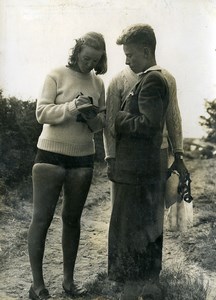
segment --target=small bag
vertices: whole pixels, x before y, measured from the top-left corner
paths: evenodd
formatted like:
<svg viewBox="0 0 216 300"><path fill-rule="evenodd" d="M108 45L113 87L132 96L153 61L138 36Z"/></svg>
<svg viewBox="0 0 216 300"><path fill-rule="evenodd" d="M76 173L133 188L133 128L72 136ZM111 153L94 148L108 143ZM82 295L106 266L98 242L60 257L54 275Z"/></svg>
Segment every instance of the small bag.
<svg viewBox="0 0 216 300"><path fill-rule="evenodd" d="M166 208L168 208L178 201L179 202L181 201L181 197L178 192L179 180L179 176L178 172L174 171L172 171L172 172L168 179L167 180L166 184L165 199L165 204Z"/></svg>
<svg viewBox="0 0 216 300"><path fill-rule="evenodd" d="M167 209L166 211L165 218L167 226L167 230L174 231L185 231L193 226L193 204L192 202L193 198L191 195L190 183L191 183L190 175L188 174L183 181L180 181L179 173L175 170L168 174L170 175L167 180L166 186L165 199L165 205Z"/></svg>

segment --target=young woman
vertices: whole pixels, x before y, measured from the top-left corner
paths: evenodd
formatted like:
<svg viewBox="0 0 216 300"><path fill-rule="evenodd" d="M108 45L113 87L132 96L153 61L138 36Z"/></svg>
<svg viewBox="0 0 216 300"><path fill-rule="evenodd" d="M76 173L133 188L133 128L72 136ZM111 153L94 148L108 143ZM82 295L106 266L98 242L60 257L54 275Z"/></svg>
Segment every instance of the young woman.
<svg viewBox="0 0 216 300"><path fill-rule="evenodd" d="M43 129L38 141L38 149L32 172L33 186L33 216L29 230L28 243L29 255L33 278L33 283L29 291L29 299L47 299L51 297L45 285L43 275L43 259L46 235L52 220L56 206L61 191L63 188L63 203L62 214L63 228L62 237L63 259L63 270L64 274L62 286L66 294L73 297L85 293L84 289L74 284L74 269L80 237L80 219L90 186L92 178L95 148L94 143L94 133L104 128L105 118L103 110L105 103L104 83L96 74L104 74L107 70L107 59L105 41L101 34L94 32L89 32L77 40L68 61L68 65L54 70L46 77L41 96L37 103L36 116L39 123L43 124Z"/></svg>

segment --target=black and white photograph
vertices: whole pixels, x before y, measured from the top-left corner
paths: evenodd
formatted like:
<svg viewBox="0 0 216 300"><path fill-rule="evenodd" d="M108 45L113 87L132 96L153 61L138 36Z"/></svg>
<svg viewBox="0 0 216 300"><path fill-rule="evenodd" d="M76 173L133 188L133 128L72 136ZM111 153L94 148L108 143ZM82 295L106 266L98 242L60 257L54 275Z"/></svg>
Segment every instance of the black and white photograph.
<svg viewBox="0 0 216 300"><path fill-rule="evenodd" d="M30 299L35 300L51 299L122 300L216 300L216 79L216 0L0 0L0 300Z"/></svg>

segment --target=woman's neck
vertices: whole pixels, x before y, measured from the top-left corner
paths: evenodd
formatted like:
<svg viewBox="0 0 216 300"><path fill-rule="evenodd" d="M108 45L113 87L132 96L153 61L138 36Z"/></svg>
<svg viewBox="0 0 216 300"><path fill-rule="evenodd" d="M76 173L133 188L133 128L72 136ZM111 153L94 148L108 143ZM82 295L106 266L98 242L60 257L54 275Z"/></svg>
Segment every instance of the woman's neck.
<svg viewBox="0 0 216 300"><path fill-rule="evenodd" d="M72 70L76 72L82 73L78 65L77 64L71 67L69 68Z"/></svg>

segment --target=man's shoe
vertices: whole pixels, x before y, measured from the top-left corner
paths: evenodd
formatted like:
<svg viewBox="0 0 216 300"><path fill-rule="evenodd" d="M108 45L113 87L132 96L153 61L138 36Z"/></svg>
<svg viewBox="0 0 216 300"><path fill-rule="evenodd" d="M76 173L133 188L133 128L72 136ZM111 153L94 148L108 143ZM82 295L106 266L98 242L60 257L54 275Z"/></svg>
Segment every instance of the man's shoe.
<svg viewBox="0 0 216 300"><path fill-rule="evenodd" d="M163 290L160 286L159 284L149 283L147 283L144 287L140 296L141 296L141 299L152 300L162 300L164 299Z"/></svg>

